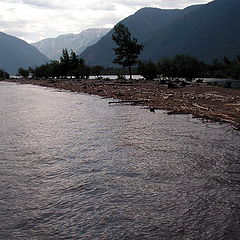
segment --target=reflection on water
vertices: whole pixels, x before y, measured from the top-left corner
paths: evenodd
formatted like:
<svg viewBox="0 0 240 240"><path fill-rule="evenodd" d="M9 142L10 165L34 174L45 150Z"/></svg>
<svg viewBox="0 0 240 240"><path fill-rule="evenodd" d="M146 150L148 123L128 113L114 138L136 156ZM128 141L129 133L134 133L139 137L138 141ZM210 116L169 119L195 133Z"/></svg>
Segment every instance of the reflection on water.
<svg viewBox="0 0 240 240"><path fill-rule="evenodd" d="M227 239L240 239L240 199L239 132L232 130L230 126L217 124L204 124L200 121L189 116L169 116L160 111L152 113L142 107L122 106L108 106L108 100L93 96L77 94L27 85L18 85L0 82L0 110L1 114L0 129L0 239L167 239Z"/></svg>

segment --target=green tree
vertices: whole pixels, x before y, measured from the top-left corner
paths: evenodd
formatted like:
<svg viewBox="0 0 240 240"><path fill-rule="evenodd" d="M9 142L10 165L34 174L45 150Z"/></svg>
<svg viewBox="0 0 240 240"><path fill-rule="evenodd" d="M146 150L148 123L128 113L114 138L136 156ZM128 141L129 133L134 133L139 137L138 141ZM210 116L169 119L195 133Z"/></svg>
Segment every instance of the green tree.
<svg viewBox="0 0 240 240"><path fill-rule="evenodd" d="M9 79L10 77L8 73L1 69L0 70L0 79Z"/></svg>
<svg viewBox="0 0 240 240"><path fill-rule="evenodd" d="M61 71L61 75L66 77L68 73L70 70L70 57L67 49L66 48L62 50L62 56L60 57Z"/></svg>
<svg viewBox="0 0 240 240"><path fill-rule="evenodd" d="M69 58L69 67L68 74L71 76L76 76L74 77L79 78L79 73L78 68L79 62L80 62L77 54L72 50L71 51Z"/></svg>
<svg viewBox="0 0 240 240"><path fill-rule="evenodd" d="M61 67L62 67L60 63L58 61L54 60L55 61L51 61L49 64L45 65L47 66L46 70L45 75L49 77L56 78L54 77L59 78L61 75Z"/></svg>
<svg viewBox="0 0 240 240"><path fill-rule="evenodd" d="M32 74L30 75L34 75L34 68L30 67L28 69L29 75Z"/></svg>
<svg viewBox="0 0 240 240"><path fill-rule="evenodd" d="M75 68L78 64L79 62L78 55L76 55L76 54L72 49L71 51L69 59L69 62L72 68Z"/></svg>
<svg viewBox="0 0 240 240"><path fill-rule="evenodd" d="M204 75L206 66L203 62L200 61L195 58L188 55L177 55L173 58L165 58L159 61L158 66L159 73L164 77L166 77L170 79L179 78L184 78L188 80L191 80L196 77L201 77Z"/></svg>
<svg viewBox="0 0 240 240"><path fill-rule="evenodd" d="M35 69L31 69L31 74L32 72L33 77L40 78L55 78L71 76L75 76L75 78L80 78L78 77L84 78L88 78L90 74L90 69L87 65L86 67L84 60L80 58L79 58L72 50L69 56L67 49L63 49L63 54L60 59L60 62L56 61L52 61L49 63L41 65L42 66L35 67Z"/></svg>
<svg viewBox="0 0 240 240"><path fill-rule="evenodd" d="M210 77L223 78L227 77L226 76L225 72L225 68L224 64L217 59L213 60L212 64L209 64L208 69L208 73Z"/></svg>
<svg viewBox="0 0 240 240"><path fill-rule="evenodd" d="M112 62L123 66L124 67L128 67L130 78L132 80L132 76L131 67L137 63L138 56L141 52L143 49L143 45L138 43L137 39L131 37L131 34L128 29L124 24L120 23L121 24L117 24L114 28L114 32L112 35L112 39L116 44L119 47L112 49L116 52L115 53L116 58Z"/></svg>
<svg viewBox="0 0 240 240"><path fill-rule="evenodd" d="M76 76L74 77L78 78L80 77L81 79L85 78L86 74L86 67L84 59L80 58L78 58L78 62L77 64L73 70L73 76Z"/></svg>
<svg viewBox="0 0 240 240"><path fill-rule="evenodd" d="M70 59L69 54L67 49L65 48L66 49L62 49L62 56L60 58L60 63L68 65L70 64Z"/></svg>
<svg viewBox="0 0 240 240"><path fill-rule="evenodd" d="M176 72L177 77L184 78L191 81L193 78L200 77L204 70L204 63L201 62L197 59L188 55L176 55L173 60L173 63L176 68L177 72L177 74Z"/></svg>
<svg viewBox="0 0 240 240"><path fill-rule="evenodd" d="M91 74L98 76L97 77L98 79L101 73L104 69L102 66L96 65L97 66L92 66L91 69Z"/></svg>
<svg viewBox="0 0 240 240"><path fill-rule="evenodd" d="M144 77L145 79L152 80L157 77L158 73L158 70L156 64L152 63L154 62L149 61L147 62L143 61L139 61L138 66L138 70L140 75Z"/></svg>
<svg viewBox="0 0 240 240"><path fill-rule="evenodd" d="M158 67L158 71L160 75L164 78L173 79L177 77L177 70L175 65L174 64L172 59L170 58L164 58L160 60L157 65Z"/></svg>
<svg viewBox="0 0 240 240"><path fill-rule="evenodd" d="M19 68L18 70L18 74L23 77L28 77L29 75L29 71L28 70L23 68Z"/></svg>
<svg viewBox="0 0 240 240"><path fill-rule="evenodd" d="M34 76L37 78L35 79L46 77L48 77L47 73L48 65L49 64L43 64L43 65L36 67L34 71Z"/></svg>

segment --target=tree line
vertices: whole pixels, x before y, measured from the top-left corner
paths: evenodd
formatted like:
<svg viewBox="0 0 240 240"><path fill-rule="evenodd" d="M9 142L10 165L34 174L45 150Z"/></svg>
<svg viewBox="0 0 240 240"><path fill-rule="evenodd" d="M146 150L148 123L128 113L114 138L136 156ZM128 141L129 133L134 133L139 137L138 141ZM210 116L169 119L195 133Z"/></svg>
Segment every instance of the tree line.
<svg viewBox="0 0 240 240"><path fill-rule="evenodd" d="M222 61L216 60L209 64L206 63L188 55L177 55L174 57L161 59L158 63L154 63L150 61L139 61L138 66L138 73L147 79L153 79L159 76L163 78L173 79L176 78L184 78L188 80L191 80L195 78L223 78L240 79L240 56L239 56L232 60L226 57Z"/></svg>
<svg viewBox="0 0 240 240"><path fill-rule="evenodd" d="M132 38L131 34L125 24L119 23L114 28L112 39L115 43L117 47L113 49L115 53L115 58L112 63L121 65L123 68L105 68L101 66L94 66L90 67L86 65L83 59L78 57L71 49L70 55L66 49L62 49L62 56L60 57L60 61L51 61L50 63L44 64L38 67L26 69L20 68L19 67L18 74L24 77L31 75L36 78L65 78L68 76L72 76L76 78L89 78L90 74L96 76L112 74L117 75L124 75L128 73L132 79L132 74L138 74L149 80L157 78L166 78L170 80L177 78L184 78L191 81L194 78L225 78L240 79L240 56L238 56L234 59L230 59L226 57L222 60L215 60L209 64L188 55L179 55L162 59L159 62L155 63L151 61L138 61L138 57L145 46L139 43L136 38Z"/></svg>
<svg viewBox="0 0 240 240"><path fill-rule="evenodd" d="M226 57L221 61L219 60L215 60L209 64L206 63L188 55L177 55L174 57L161 59L159 62L155 63L151 61L138 61L136 65L132 67L131 73L143 76L145 79L152 80L156 78L166 78L170 80L177 78L184 78L190 81L195 78L223 78L240 79L240 58L239 56L234 59L230 59ZM72 51L68 61L68 54L66 50L64 50L64 57L61 57L61 61L51 61L50 63L44 64L38 67L26 69L22 68L17 69L20 76L27 77L31 74L34 78L65 78L68 76L73 76L76 78L87 78L91 75L98 77L102 75L114 75L123 76L129 74L129 68L120 68L96 66L91 67L86 65L83 59L79 59ZM4 79L9 78L9 74L0 69L0 78Z"/></svg>
<svg viewBox="0 0 240 240"><path fill-rule="evenodd" d="M106 67L106 68L98 65L94 66L87 66L84 60L78 56L75 52L71 50L70 55L66 49L62 49L62 55L59 61L54 60L49 63L43 64L34 68L30 67L27 69L20 67L18 70L18 75L24 77L28 77L30 76L37 79L42 78L62 78L73 77L77 79L81 78L82 79L88 79L90 75L93 75L100 78L102 74L103 75L123 75L127 74L127 70L122 68ZM134 74L137 74L135 69Z"/></svg>
<svg viewBox="0 0 240 240"><path fill-rule="evenodd" d="M192 80L193 78L200 77L227 78L240 79L240 55L235 59L231 60L225 56L223 61L216 60L211 64L207 64L195 58L188 55L177 55L174 57L161 59L158 63L154 63L150 61L137 61L139 55L144 48L143 44L138 43L137 39L131 37L131 34L128 29L124 24L120 23L114 27L114 30L112 36L112 40L116 43L117 47L113 49L115 52L115 58L112 62L129 68L129 74L131 79L132 72L131 67L138 63L137 72L145 78L150 80L160 76L161 77L170 79L179 78L184 78L188 80Z"/></svg>
<svg viewBox="0 0 240 240"><path fill-rule="evenodd" d="M73 76L76 78L88 78L90 74L90 67L89 67L85 64L84 60L78 57L75 52L71 50L70 54L69 54L67 49L63 49L62 52L62 56L60 57L60 61L54 60L56 61L52 61L49 63L43 64L34 68L31 68L31 67L27 69L21 68L18 69L18 73L20 76L27 77L30 75L35 78L61 78L59 77L65 78L68 76Z"/></svg>

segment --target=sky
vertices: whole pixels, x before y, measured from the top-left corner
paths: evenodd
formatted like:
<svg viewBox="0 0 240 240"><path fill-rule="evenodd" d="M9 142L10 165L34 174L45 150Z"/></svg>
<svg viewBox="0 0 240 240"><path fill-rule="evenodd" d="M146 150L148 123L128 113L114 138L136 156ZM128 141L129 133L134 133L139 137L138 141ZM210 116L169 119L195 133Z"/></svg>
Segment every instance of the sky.
<svg viewBox="0 0 240 240"><path fill-rule="evenodd" d="M20 38L30 43L38 41L47 38L56 37L63 34L72 33L78 33L89 28L103 28L101 27L111 28L121 20L133 14L138 10L144 7L155 7L165 9L183 8L191 5L205 3L209 2L211 0L0 0L0 31Z"/></svg>

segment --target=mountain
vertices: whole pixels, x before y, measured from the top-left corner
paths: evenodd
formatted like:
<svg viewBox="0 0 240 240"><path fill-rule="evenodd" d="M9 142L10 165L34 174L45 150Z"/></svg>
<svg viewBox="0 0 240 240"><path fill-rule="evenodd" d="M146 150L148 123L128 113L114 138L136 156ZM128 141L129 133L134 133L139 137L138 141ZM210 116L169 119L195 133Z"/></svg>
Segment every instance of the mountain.
<svg viewBox="0 0 240 240"><path fill-rule="evenodd" d="M48 38L32 44L35 47L41 52L51 59L58 60L62 54L62 49L67 48L69 52L72 49L75 53L79 54L83 51L89 46L96 43L98 40L109 32L110 29L106 28L91 28L93 29L88 29L78 34L68 34L59 36L55 38Z"/></svg>
<svg viewBox="0 0 240 240"><path fill-rule="evenodd" d="M147 41L145 43L145 50L142 56L145 59L152 59L153 61L157 61L161 58L171 56L178 54L188 54L198 58L207 62L209 62L217 58L221 59L225 56L232 58L235 58L240 52L240 4L240 0L216 0L214 1L202 6L191 13L174 22L160 30Z"/></svg>
<svg viewBox="0 0 240 240"><path fill-rule="evenodd" d="M232 58L240 54L240 0L215 0L207 4L191 6L182 10L167 10L148 8L144 8L140 10L133 15L125 19L121 22L127 26L134 37L138 39L140 43L143 43L145 47L139 59L146 60L159 61L161 58L174 56L177 54L188 54L204 61L209 62L217 58L221 59L225 56ZM113 31L112 29L107 35L94 45L86 49L81 55L89 65L94 65L113 66L112 61L114 58L114 51L112 50L115 46L111 38Z"/></svg>
<svg viewBox="0 0 240 240"><path fill-rule="evenodd" d="M40 65L49 61L49 59L41 53L34 47L22 40L16 37L0 32L0 69L2 69L6 71L11 74L16 74L19 67L27 68L30 66L35 66Z"/></svg>
<svg viewBox="0 0 240 240"><path fill-rule="evenodd" d="M169 10L154 8L145 8L141 9L134 14L121 21L125 25L126 25L134 37L138 39L140 43L144 43L160 29L166 26L175 21L181 17L188 14L193 11L199 8L202 5L196 5L183 9L185 10L173 9ZM113 43L112 38L113 28L108 34L101 39L94 45L87 48L80 56L84 58L88 64L92 65L96 65L111 66L114 55L114 51L112 50L115 46L114 41Z"/></svg>

